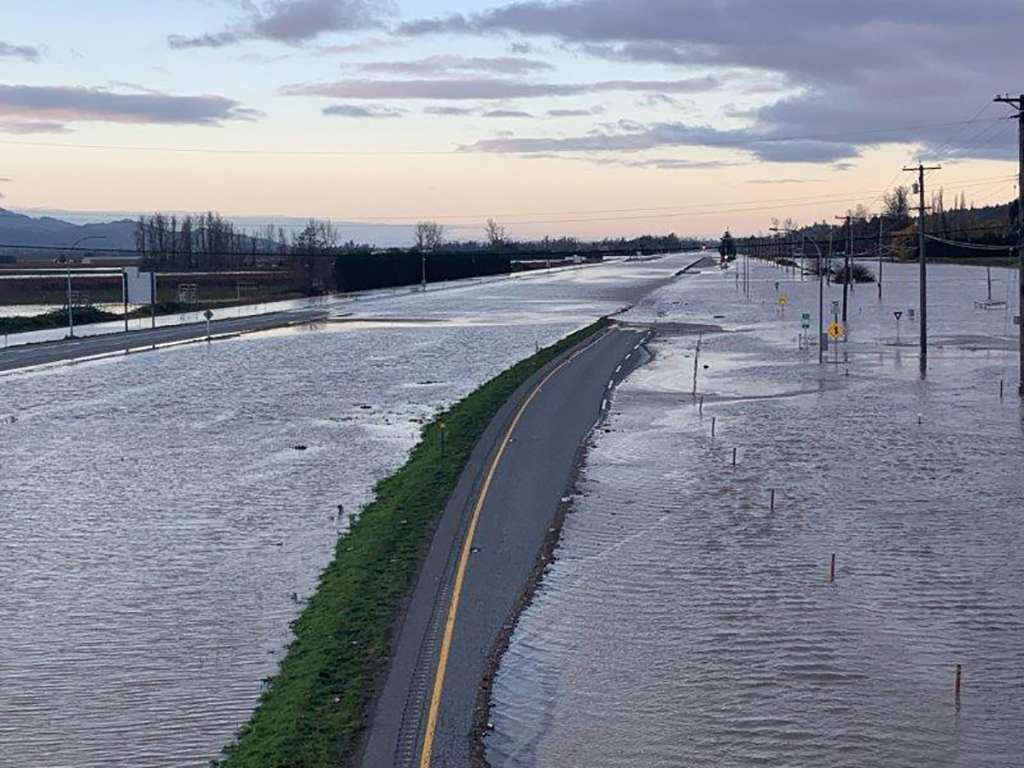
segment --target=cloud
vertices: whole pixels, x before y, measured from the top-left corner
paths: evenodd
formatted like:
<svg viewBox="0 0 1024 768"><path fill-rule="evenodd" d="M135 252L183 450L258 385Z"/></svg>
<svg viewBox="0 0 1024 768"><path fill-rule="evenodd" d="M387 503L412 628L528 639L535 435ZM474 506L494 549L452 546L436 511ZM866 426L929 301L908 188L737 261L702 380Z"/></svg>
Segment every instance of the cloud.
<svg viewBox="0 0 1024 768"><path fill-rule="evenodd" d="M690 100L684 101L664 93L649 93L644 95L639 99L635 103L637 107L648 108L664 107L667 106L679 110L692 110L696 105Z"/></svg>
<svg viewBox="0 0 1024 768"><path fill-rule="evenodd" d="M565 118L591 116L594 114L592 110L588 109L551 109L546 112L546 116L550 118Z"/></svg>
<svg viewBox="0 0 1024 768"><path fill-rule="evenodd" d="M333 105L323 109L322 112L324 116L369 119L400 118L404 113L400 110L379 106L347 105Z"/></svg>
<svg viewBox="0 0 1024 768"><path fill-rule="evenodd" d="M60 134L69 133L70 129L64 123L47 121L6 121L0 120L0 133L19 135L46 134Z"/></svg>
<svg viewBox="0 0 1024 768"><path fill-rule="evenodd" d="M736 88L765 92L767 82L776 82L781 102L755 111L750 118L753 133L829 134L892 125L929 125L965 120L998 91L1020 87L1013 81L1020 65L1019 30L1024 27L1024 5L1017 0L978 0L969 4L958 0L865 0L855 4L808 0L717 0L713 2L680 2L676 0L530 0L503 4L483 12L408 21L397 28L401 35L448 33L553 38L561 45L586 55L629 64L654 64L732 72ZM882 143L920 144L937 151L957 128L951 126L937 133L925 128L823 142L781 147L764 155L824 162ZM1005 136L973 151L975 156L1013 157L1013 136ZM969 140L978 133L972 128L962 140Z"/></svg>
<svg viewBox="0 0 1024 768"><path fill-rule="evenodd" d="M243 107L236 101L217 95L176 96L153 92L135 93L119 93L107 89L76 86L54 86L0 85L0 118L14 118L14 123L7 123L7 132L59 132L58 127L72 122L105 122L142 124L219 125L227 121L256 119L261 113Z"/></svg>
<svg viewBox="0 0 1024 768"><path fill-rule="evenodd" d="M689 125L681 123L658 123L644 125L628 121L622 121L587 134L573 137L528 137L509 139L485 139L461 148L462 151L515 154L550 153L638 152L668 147L717 147L744 151L762 160L777 162L832 162L858 156L858 148L851 144L760 134L744 129L719 129L709 126Z"/></svg>
<svg viewBox="0 0 1024 768"><path fill-rule="evenodd" d="M17 45L0 41L0 58L8 57L15 58L21 58L27 61L34 62L40 61L42 57L42 50L38 47L23 45Z"/></svg>
<svg viewBox="0 0 1024 768"><path fill-rule="evenodd" d="M319 55L327 56L352 54L404 46L406 41L398 39L370 38L352 43L318 46L315 50Z"/></svg>
<svg viewBox="0 0 1024 768"><path fill-rule="evenodd" d="M691 93L712 90L719 86L719 80L710 76L668 81L649 81L619 80L588 83L540 83L500 78L482 77L476 78L416 79L402 80L348 79L332 83L305 84L288 86L281 90L284 95L307 95L337 98L378 99L492 100L562 96L618 91L657 91L675 93Z"/></svg>
<svg viewBox="0 0 1024 768"><path fill-rule="evenodd" d="M252 3L247 3L248 17L226 30L194 36L172 35L168 37L168 44L172 49L217 48L237 44L245 40L260 39L290 44L300 44L314 40L323 34L331 32L345 32L380 27L383 18L393 12L393 5L387 0L270 0L259 7Z"/></svg>
<svg viewBox="0 0 1024 768"><path fill-rule="evenodd" d="M484 112L482 116L486 118L509 118L513 119L528 118L532 118L535 116L529 112L509 109L496 109Z"/></svg>
<svg viewBox="0 0 1024 768"><path fill-rule="evenodd" d="M504 75L519 75L537 71L553 70L552 66L546 62L520 57L465 57L453 54L438 55L411 61L383 61L360 64L359 68L364 71L381 74L426 76L433 77L459 71L486 72Z"/></svg>
<svg viewBox="0 0 1024 768"><path fill-rule="evenodd" d="M526 42L515 42L508 45L508 50L512 53L518 55L528 55L537 53L541 50L532 43Z"/></svg>
<svg viewBox="0 0 1024 768"><path fill-rule="evenodd" d="M243 39L237 34L230 32L219 32L190 37L179 35L169 35L168 44L171 49L219 48L237 44Z"/></svg>
<svg viewBox="0 0 1024 768"><path fill-rule="evenodd" d="M440 116L465 116L475 114L477 110L473 109L453 106L428 106L423 110L425 114Z"/></svg>

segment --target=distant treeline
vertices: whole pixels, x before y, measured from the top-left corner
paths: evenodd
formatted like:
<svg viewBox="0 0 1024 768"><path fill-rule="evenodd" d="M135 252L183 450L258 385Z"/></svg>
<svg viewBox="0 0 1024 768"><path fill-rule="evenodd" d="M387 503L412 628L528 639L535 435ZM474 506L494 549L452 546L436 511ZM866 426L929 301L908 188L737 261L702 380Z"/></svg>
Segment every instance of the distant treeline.
<svg viewBox="0 0 1024 768"><path fill-rule="evenodd" d="M338 254L334 261L334 286L337 291L349 292L419 284L423 278L425 265L426 280L431 283L507 273L511 271L511 257L507 254L482 251L470 253L448 252L432 252L428 254L411 251L390 251L379 253L367 250Z"/></svg>
<svg viewBox="0 0 1024 768"><path fill-rule="evenodd" d="M488 220L483 241L448 241L445 227L435 222L420 222L413 228L414 245L410 248L377 249L351 241L343 243L339 231L328 221L311 219L305 227L289 235L270 225L248 232L240 231L218 214L208 213L195 216L156 215L140 217L137 223L136 250L145 268L212 271L241 268L270 268L290 271L295 289L312 295L335 290L350 291L418 284L423 278L423 258L425 254L428 283L511 272L516 261L579 258L589 261L599 260L606 255L652 254L691 249L706 244L702 241L682 239L675 234L589 241L568 237L533 240L512 240L504 226Z"/></svg>
<svg viewBox="0 0 1024 768"><path fill-rule="evenodd" d="M801 227L792 218L772 220L772 232L738 240L741 250L769 258L791 258L800 254L813 258L819 247L825 254L845 255L850 243L854 257L875 256L904 260L917 258L917 222L913 215L916 210L910 189L899 187L884 197L881 214L872 214L862 205L848 211L850 228L842 221L825 221ZM1000 257L1001 252L969 247L978 246L1005 248L1007 257L1017 245L1017 203L976 207L968 204L965 193L948 204L941 189L932 194L925 219L926 233L947 243L930 238L927 245L928 257L959 259Z"/></svg>

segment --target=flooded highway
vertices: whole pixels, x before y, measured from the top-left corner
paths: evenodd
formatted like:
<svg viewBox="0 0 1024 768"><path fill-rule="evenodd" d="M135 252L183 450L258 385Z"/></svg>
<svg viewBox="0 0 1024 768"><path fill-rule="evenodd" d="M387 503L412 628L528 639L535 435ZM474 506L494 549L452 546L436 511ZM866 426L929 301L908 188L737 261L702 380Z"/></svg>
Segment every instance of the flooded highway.
<svg viewBox="0 0 1024 768"><path fill-rule="evenodd" d="M594 434L556 558L520 621L495 683L487 756L493 768L641 766L1024 766L1024 590L1022 470L1024 443L1017 379L1014 272L993 269L995 298L1009 299L1010 309L976 310L986 291L984 268L930 266L931 350L927 380L920 379L916 321L908 312L917 306L917 266L885 266L884 301L874 285L858 285L850 297L850 341L820 367L815 346L800 346L801 314L810 313L811 339L817 328L817 281L755 263L748 302L732 271L709 270L661 288L625 318L664 326L650 346L655 359L617 389L607 422ZM682 333L680 323L718 324L724 331L703 335L694 396L696 334ZM955 665L963 665L963 695L954 697ZM825 306L841 298L841 286L829 286ZM902 312L901 345L896 345L896 312ZM837 555L835 582L829 580L831 554Z"/></svg>
<svg viewBox="0 0 1024 768"><path fill-rule="evenodd" d="M264 679L274 674L289 637L289 624L313 589L349 519L371 498L373 484L402 465L424 421L517 361L607 313L616 311L693 260L693 255L559 272L340 304L326 323L63 367L0 376L0 577L6 587L0 602L0 765L15 768L89 768L102 766L205 767L249 717Z"/></svg>

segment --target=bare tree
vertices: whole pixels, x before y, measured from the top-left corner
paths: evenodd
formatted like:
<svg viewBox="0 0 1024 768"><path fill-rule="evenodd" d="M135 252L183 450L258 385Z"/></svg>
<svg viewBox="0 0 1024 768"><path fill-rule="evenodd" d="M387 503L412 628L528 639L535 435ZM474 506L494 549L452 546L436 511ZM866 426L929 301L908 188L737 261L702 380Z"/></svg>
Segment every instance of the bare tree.
<svg viewBox="0 0 1024 768"><path fill-rule="evenodd" d="M507 240L507 231L505 227L497 222L493 219L488 219L486 223L485 230L486 236L490 245L493 250L500 250Z"/></svg>
<svg viewBox="0 0 1024 768"><path fill-rule="evenodd" d="M901 186L894 189L892 193L886 194L883 199L884 211L884 215L895 222L894 226L899 227L909 220L909 193L906 187Z"/></svg>
<svg viewBox="0 0 1024 768"><path fill-rule="evenodd" d="M311 219L305 228L294 235L291 247L292 255L293 271L297 285L303 290L309 293L319 292L327 288L333 271L333 263L339 240L337 229L328 221Z"/></svg>
<svg viewBox="0 0 1024 768"><path fill-rule="evenodd" d="M445 230L444 226L436 222L424 222L416 223L414 232L416 247L421 250L433 251L437 249L443 245Z"/></svg>

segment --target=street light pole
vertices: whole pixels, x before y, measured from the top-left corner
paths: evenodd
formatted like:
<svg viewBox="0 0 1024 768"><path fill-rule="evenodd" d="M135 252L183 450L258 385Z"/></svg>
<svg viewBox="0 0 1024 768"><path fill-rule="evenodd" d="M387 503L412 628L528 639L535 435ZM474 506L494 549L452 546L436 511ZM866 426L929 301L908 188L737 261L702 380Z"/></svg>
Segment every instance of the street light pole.
<svg viewBox="0 0 1024 768"><path fill-rule="evenodd" d="M69 328L69 336L74 339L74 320L72 302L72 281L71 258L69 254L67 258L67 305ZM77 246L84 242L91 240L99 240L106 239L105 236L88 236L77 239L68 250L73 252Z"/></svg>
<svg viewBox="0 0 1024 768"><path fill-rule="evenodd" d="M803 242L809 242L815 247L817 255L817 266L819 289L819 334L818 338L819 356L819 364L824 363L824 349L826 336L824 329L824 296L823 271L822 267L823 255L821 249L815 241L810 239L802 232L795 232L795 234L799 234ZM780 232L779 228L772 228L772 231ZM784 230L788 233L793 234L794 230Z"/></svg>

